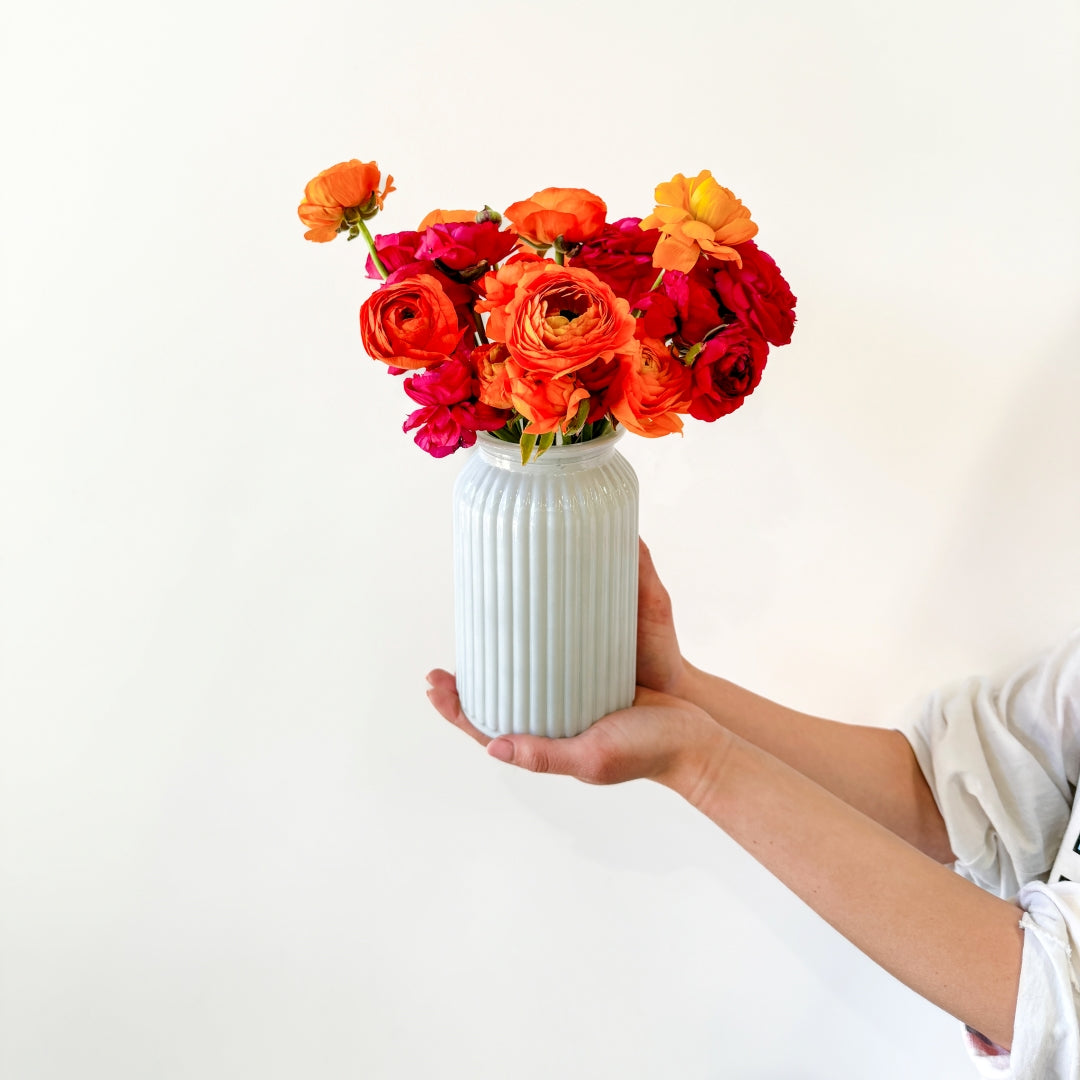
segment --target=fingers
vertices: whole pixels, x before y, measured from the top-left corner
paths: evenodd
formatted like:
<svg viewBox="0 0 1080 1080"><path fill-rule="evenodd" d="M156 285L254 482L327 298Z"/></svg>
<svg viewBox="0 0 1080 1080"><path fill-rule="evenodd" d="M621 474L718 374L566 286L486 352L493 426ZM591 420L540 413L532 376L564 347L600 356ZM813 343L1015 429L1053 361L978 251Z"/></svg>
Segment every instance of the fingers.
<svg viewBox="0 0 1080 1080"><path fill-rule="evenodd" d="M436 668L425 677L432 688L427 691L427 696L435 708L442 716L482 745L486 745L491 741L489 737L476 729L469 721L461 707L456 687L456 679L450 673Z"/></svg>
<svg viewBox="0 0 1080 1080"><path fill-rule="evenodd" d="M488 754L497 759L537 773L548 773L574 776L583 780L595 782L596 763L587 741L581 737L556 739L525 735L501 736L488 745Z"/></svg>

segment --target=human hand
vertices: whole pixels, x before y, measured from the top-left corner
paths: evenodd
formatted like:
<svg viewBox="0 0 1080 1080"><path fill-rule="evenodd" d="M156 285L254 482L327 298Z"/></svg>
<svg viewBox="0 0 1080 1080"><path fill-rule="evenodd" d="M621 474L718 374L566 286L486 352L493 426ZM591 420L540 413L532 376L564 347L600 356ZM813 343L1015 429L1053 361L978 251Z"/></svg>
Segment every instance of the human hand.
<svg viewBox="0 0 1080 1080"><path fill-rule="evenodd" d="M462 711L453 674L437 669L426 676L431 686L427 696L442 716L488 749L489 755L531 771L569 775L591 784L613 784L640 778L652 779L689 797L708 766L710 757L702 742L727 735L703 711L688 702L639 685L633 706L607 715L575 737L553 739L528 735L504 735L493 739L476 729Z"/></svg>
<svg viewBox="0 0 1080 1080"><path fill-rule="evenodd" d="M679 696L681 687L686 677L687 666L682 657L675 630L670 596L660 580L648 548L639 537L639 572L637 650L637 683L658 692Z"/></svg>

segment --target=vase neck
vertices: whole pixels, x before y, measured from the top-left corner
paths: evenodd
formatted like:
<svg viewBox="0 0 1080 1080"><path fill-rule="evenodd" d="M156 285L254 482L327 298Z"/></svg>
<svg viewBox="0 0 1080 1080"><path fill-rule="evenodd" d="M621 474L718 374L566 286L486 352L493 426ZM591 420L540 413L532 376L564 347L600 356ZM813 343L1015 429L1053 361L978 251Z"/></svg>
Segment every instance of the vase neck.
<svg viewBox="0 0 1080 1080"><path fill-rule="evenodd" d="M553 445L538 458L534 456L526 465L522 465L520 444L503 441L486 433L478 433L476 446L484 460L497 467L532 473L577 466L587 466L600 463L614 454L616 444L622 437L624 431L619 430L585 442Z"/></svg>

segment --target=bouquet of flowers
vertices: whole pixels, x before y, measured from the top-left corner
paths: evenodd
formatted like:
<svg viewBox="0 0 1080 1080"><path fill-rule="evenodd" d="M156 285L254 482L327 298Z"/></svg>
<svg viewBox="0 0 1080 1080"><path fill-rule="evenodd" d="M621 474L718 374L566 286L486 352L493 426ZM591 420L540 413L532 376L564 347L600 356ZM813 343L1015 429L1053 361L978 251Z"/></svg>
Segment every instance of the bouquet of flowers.
<svg viewBox="0 0 1080 1080"><path fill-rule="evenodd" d="M394 187L375 164L351 160L325 170L307 184L298 212L312 242L363 236L368 248L367 275L383 282L360 307L360 328L365 351L403 379L405 394L420 406L403 423L420 447L437 458L474 444L479 430L521 445L523 464L555 443L592 440L619 427L649 438L682 431L684 415L711 422L738 409L760 381L770 346L787 344L793 332L795 298L772 258L753 242L758 229L745 205L707 171L658 184L652 214L608 221L605 201L583 188L546 188L498 213L491 209L430 212L415 230L372 236L367 226Z"/></svg>

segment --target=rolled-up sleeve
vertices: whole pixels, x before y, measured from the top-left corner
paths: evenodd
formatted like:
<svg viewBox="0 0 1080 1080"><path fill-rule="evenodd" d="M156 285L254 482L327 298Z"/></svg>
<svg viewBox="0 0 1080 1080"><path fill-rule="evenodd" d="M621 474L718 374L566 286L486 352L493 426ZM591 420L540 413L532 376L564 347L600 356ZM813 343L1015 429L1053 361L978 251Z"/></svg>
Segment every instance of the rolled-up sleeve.
<svg viewBox="0 0 1080 1080"><path fill-rule="evenodd" d="M1024 945L1011 1055L980 1061L985 1074L1024 1080L1080 1080L1080 883L1045 883L1068 824L1080 769L1080 631L1007 678L969 678L931 696L914 709L901 729L910 742L943 817L959 874L1001 897L1015 900L1023 910Z"/></svg>
<svg viewBox="0 0 1080 1080"><path fill-rule="evenodd" d="M1025 932L1020 981L1010 1060L1011 1074L1016 1080L1080 1080L1080 957L1076 951L1080 941L1080 884L1066 883L1051 885L1035 882L1023 887L1016 899L1024 910L1021 922Z"/></svg>

